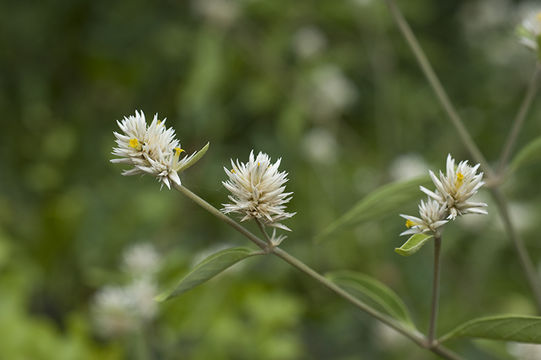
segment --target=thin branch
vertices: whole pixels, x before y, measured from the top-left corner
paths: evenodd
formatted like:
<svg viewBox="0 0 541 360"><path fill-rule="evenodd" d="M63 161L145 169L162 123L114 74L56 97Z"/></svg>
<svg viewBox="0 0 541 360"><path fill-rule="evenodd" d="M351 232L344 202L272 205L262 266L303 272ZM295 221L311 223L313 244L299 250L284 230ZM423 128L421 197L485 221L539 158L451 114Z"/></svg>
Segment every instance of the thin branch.
<svg viewBox="0 0 541 360"><path fill-rule="evenodd" d="M495 200L504 223L504 226L510 238L511 238L517 253L522 267L533 294L537 307L539 313L541 313L541 288L536 270L523 242L512 223L509 212L506 200L500 190L492 187L491 192Z"/></svg>
<svg viewBox="0 0 541 360"><path fill-rule="evenodd" d="M256 222L261 232L264 236L264 237L267 242L269 247L273 247L273 243L271 239L267 233L265 229L264 225L260 220L256 218Z"/></svg>
<svg viewBox="0 0 541 360"><path fill-rule="evenodd" d="M278 247L273 247L270 252L275 255L315 280L352 304L359 309L392 328L415 343L419 346L450 360L461 360L461 357L439 343L429 344L424 336L416 330L407 327L394 319L371 308L343 289L333 283L301 261ZM184 186L174 185L174 187L208 212L227 223L262 249L267 250L267 245L265 241L260 239L235 221L225 215L217 209Z"/></svg>
<svg viewBox="0 0 541 360"><path fill-rule="evenodd" d="M423 72L434 92L457 131L464 144L476 162L480 163L487 176L492 178L493 172L487 161L471 137L464 125L462 120L455 109L442 85L410 27L399 9L393 0L385 0L398 27L414 54Z"/></svg>
<svg viewBox="0 0 541 360"><path fill-rule="evenodd" d="M225 222L243 235L259 247L264 250L266 250L267 246L266 242L260 239L255 235L232 219L224 214L220 211L191 191L184 186L180 185L174 184L175 189L181 192L193 201L216 217Z"/></svg>
<svg viewBox="0 0 541 360"><path fill-rule="evenodd" d="M500 157L498 173L501 174L505 169L519 133L521 129L526 116L537 93L539 80L541 73L541 64L537 63L536 67L529 84L526 94L516 115L513 121L513 125L503 149Z"/></svg>

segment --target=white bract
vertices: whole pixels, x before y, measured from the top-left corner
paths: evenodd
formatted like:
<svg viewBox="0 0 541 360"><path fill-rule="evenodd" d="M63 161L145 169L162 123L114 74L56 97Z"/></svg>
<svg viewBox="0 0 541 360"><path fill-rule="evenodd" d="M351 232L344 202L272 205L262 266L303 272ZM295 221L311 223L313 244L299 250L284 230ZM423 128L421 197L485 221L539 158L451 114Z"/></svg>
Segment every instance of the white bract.
<svg viewBox="0 0 541 360"><path fill-rule="evenodd" d="M487 210L482 209L488 205L480 202L473 202L469 200L485 182L482 181L483 173L476 174L480 165L478 164L472 167L468 165L468 161L462 161L455 167L455 161L449 153L447 158L446 171L444 175L440 170L439 179L431 170L429 173L436 187L436 191L431 191L421 186L421 190L440 204L445 204L449 213L447 218L454 220L457 216L470 213L479 214L487 214Z"/></svg>
<svg viewBox="0 0 541 360"><path fill-rule="evenodd" d="M447 206L433 199L429 198L425 201L421 200L419 207L419 213L420 217L411 216L402 214L400 216L406 219L406 227L409 229L399 235L408 235L420 233L436 233L440 227L449 222L446 218L447 214Z"/></svg>
<svg viewBox="0 0 541 360"><path fill-rule="evenodd" d="M541 10L536 10L538 11L533 11L528 14L521 24L518 29L519 38L521 43L527 47L537 52L539 48L539 43L541 35Z"/></svg>
<svg viewBox="0 0 541 360"><path fill-rule="evenodd" d="M133 165L133 168L122 172L125 176L141 174L149 174L154 176L163 184L170 188L171 182L181 186L181 181L177 173L187 165L196 153L181 158L182 149L173 129L165 127L165 120L159 121L157 113L151 123L147 125L144 113L136 111L135 116L131 115L117 122L122 132L114 132L117 145L113 150L112 154L120 158L110 160L114 163Z"/></svg>
<svg viewBox="0 0 541 360"><path fill-rule="evenodd" d="M291 217L296 213L286 213L286 205L291 199L291 193L286 193L284 184L288 181L286 172L280 172L278 168L282 159L278 159L273 165L267 154L261 152L255 157L252 150L249 157L249 161L246 163L235 162L231 159L232 169L223 168L230 179L221 183L232 193L228 196L231 201L231 204L223 204L224 208L222 210L225 214L232 213L239 213L245 216L240 220L257 219L267 225L290 231L290 229L278 222Z"/></svg>

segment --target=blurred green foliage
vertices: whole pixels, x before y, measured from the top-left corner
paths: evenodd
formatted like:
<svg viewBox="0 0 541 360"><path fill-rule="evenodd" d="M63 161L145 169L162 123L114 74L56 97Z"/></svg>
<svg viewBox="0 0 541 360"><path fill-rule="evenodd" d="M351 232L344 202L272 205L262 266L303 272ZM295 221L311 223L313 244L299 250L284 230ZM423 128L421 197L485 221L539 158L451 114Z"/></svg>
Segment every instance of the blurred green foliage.
<svg viewBox="0 0 541 360"><path fill-rule="evenodd" d="M398 237L403 225L398 213L416 211L415 203L396 210L396 214L362 224L321 243L312 239L371 190L407 175L414 165L401 166L407 158L440 169L449 151L459 160L468 157L393 23L382 1L364 0L290 2L285 0L101 1L8 1L0 2L0 107L3 111L0 156L0 359L134 359L133 338L109 339L99 336L93 325L91 307L96 290L117 280L122 253L129 244L148 240L166 255L163 279L177 279L191 267L195 255L224 244L243 246L247 241L177 193L163 189L150 177L121 178L120 168L109 163L116 120L141 108L149 117L156 112L174 126L185 150L194 151L210 141L211 147L204 159L182 176L184 184L218 207L227 199L221 183L230 158L245 160L251 149L265 151L274 158L283 157L282 168L291 174L287 189L295 193L289 209L299 213L286 224L294 230L282 246L321 272L347 269L367 273L385 283L403 297L420 329L428 324L431 259L426 248L411 258L402 258L392 251L404 241ZM434 357L397 337L276 258L253 259L186 295L160 306L159 317L142 332L150 359L430 359ZM521 47L512 36L524 4L511 0L444 1L398 1L485 156L495 162L534 67L535 56ZM534 306L511 244L505 236L494 207L489 205L490 216L459 220L447 229L444 241L440 329L448 330L471 317L499 313L534 313ZM512 212L536 264L541 255L538 238L540 164L531 164L509 179L504 189L513 200ZM469 358L508 358L505 346L460 341L452 346ZM535 102L519 140L519 148L540 134L541 104Z"/></svg>

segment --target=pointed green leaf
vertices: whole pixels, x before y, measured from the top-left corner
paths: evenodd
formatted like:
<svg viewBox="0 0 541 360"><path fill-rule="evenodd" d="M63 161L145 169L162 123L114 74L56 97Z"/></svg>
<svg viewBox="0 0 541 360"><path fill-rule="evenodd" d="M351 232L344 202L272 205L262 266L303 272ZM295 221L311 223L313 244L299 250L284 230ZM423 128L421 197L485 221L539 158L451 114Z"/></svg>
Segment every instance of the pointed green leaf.
<svg viewBox="0 0 541 360"><path fill-rule="evenodd" d="M183 166L178 170L179 172L183 171L187 169L193 165L203 157L207 151L209 147L210 143L209 142L200 150Z"/></svg>
<svg viewBox="0 0 541 360"><path fill-rule="evenodd" d="M511 315L507 316L497 316L474 319L463 324L441 338L440 342L446 341L453 338L465 337L476 338L532 343L536 343L541 344L541 317L527 316L516 316Z"/></svg>
<svg viewBox="0 0 541 360"><path fill-rule="evenodd" d="M395 248L395 252L403 256L409 256L417 252L427 241L433 237L433 235L429 235L422 233L418 233L413 235L399 248Z"/></svg>
<svg viewBox="0 0 541 360"><path fill-rule="evenodd" d="M238 262L249 257L260 254L252 249L241 247L237 247L235 248L225 249L209 256L200 263L182 279L174 289L164 292L156 297L156 301L164 301L180 295L205 282L217 275Z"/></svg>
<svg viewBox="0 0 541 360"><path fill-rule="evenodd" d="M381 311L406 324L414 326L405 304L395 292L384 284L374 278L364 274L352 271L337 271L325 275L329 280L348 291L356 297Z"/></svg>
<svg viewBox="0 0 541 360"><path fill-rule="evenodd" d="M541 137L538 137L529 143L521 149L511 162L509 166L509 171L512 172L525 165L530 164L537 161L541 161Z"/></svg>
<svg viewBox="0 0 541 360"><path fill-rule="evenodd" d="M339 230L368 221L380 218L391 213L396 213L398 208L418 199L420 195L419 190L419 185L428 186L431 182L428 175L401 182L397 182L384 185L367 195L362 199L351 209L327 227L316 239L320 241Z"/></svg>

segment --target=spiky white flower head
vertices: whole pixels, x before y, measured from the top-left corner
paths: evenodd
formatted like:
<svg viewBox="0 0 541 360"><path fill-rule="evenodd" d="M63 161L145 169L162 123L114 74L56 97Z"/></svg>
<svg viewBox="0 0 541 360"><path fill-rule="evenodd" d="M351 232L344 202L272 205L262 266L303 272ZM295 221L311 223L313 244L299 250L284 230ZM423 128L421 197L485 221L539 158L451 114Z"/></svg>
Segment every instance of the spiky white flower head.
<svg viewBox="0 0 541 360"><path fill-rule="evenodd" d="M431 171L428 171L436 188L435 193L422 186L420 187L423 192L441 204L445 204L449 213L447 218L454 220L457 216L470 213L479 214L487 214L487 211L483 209L488 204L480 202L473 202L469 200L478 190L485 183L482 181L483 173L476 174L480 165L478 164L472 167L468 165L468 161L462 161L455 167L455 161L449 153L447 158L446 169L446 175L440 171L439 178Z"/></svg>
<svg viewBox="0 0 541 360"><path fill-rule="evenodd" d="M148 277L153 275L158 269L160 261L160 256L154 247L148 243L140 243L132 246L125 251L123 255L123 269L129 274L134 277Z"/></svg>
<svg viewBox="0 0 541 360"><path fill-rule="evenodd" d="M132 297L126 289L119 287L108 286L101 289L95 296L92 311L94 318L95 325L101 334L107 336L120 336L128 333L136 329L138 324L132 310L134 306L134 302Z"/></svg>
<svg viewBox="0 0 541 360"><path fill-rule="evenodd" d="M117 122L122 132L114 132L117 146L113 150L112 154L120 158L110 160L114 163L133 165L132 169L123 171L122 175L127 176L141 174L149 174L154 176L163 184L170 188L172 183L182 185L178 174L192 159L196 153L180 158L183 151L173 129L165 126L165 120L159 121L157 113L149 126L142 111L136 111L135 116L131 115Z"/></svg>
<svg viewBox="0 0 541 360"><path fill-rule="evenodd" d="M232 213L239 213L245 216L240 220L257 219L267 225L290 231L290 229L279 222L292 217L296 213L286 213L286 205L291 199L291 193L286 193L284 184L288 181L286 172L280 172L278 168L281 162L280 158L273 164L267 154L261 152L255 157L252 149L247 163L235 162L231 159L232 169L223 168L230 179L221 183L232 193L228 196L232 203L228 204L223 204L224 208L222 210L225 214Z"/></svg>
<svg viewBox="0 0 541 360"><path fill-rule="evenodd" d="M407 220L405 226L409 229L399 235L408 235L420 233L437 233L439 228L448 222L446 218L447 214L447 207L445 203L441 203L431 198L428 198L425 203L422 199L419 205L419 213L420 217L411 216L402 214L400 216Z"/></svg>
<svg viewBox="0 0 541 360"><path fill-rule="evenodd" d="M535 51L539 51L539 44L541 40L541 8L536 11L531 11L526 17L518 28L518 33L520 42L527 47Z"/></svg>

